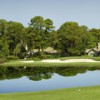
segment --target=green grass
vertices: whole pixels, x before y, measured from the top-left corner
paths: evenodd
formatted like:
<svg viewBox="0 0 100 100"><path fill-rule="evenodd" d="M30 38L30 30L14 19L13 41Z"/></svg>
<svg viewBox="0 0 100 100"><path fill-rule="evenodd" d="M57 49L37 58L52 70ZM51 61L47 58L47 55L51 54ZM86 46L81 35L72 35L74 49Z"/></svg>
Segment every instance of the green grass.
<svg viewBox="0 0 100 100"><path fill-rule="evenodd" d="M16 60L17 61L11 61L1 64L0 65L0 66L9 67L7 66L17 67L21 66L34 67L100 67L100 62L80 62L66 63L54 63L44 62L34 61L36 62L26 63L24 61L24 63L20 61Z"/></svg>
<svg viewBox="0 0 100 100"><path fill-rule="evenodd" d="M24 62L20 62L25 60L11 60L13 61L6 62L2 64L0 64L0 66L8 66L6 67L10 66L17 67L21 66L34 67L100 67L100 62L80 62L66 63L50 63L37 61L30 63L24 63L26 62L22 63ZM100 57L94 57L90 58L87 56L83 56L79 57L81 56L78 56L74 57L68 57L56 58L61 60L74 59L92 59L98 61L100 61Z"/></svg>
<svg viewBox="0 0 100 100"><path fill-rule="evenodd" d="M72 88L57 90L46 91L38 92L22 93L18 93L4 94L0 94L0 100L100 100L100 86L95 86L93 87L86 87ZM79 90L80 88L80 92Z"/></svg>
<svg viewBox="0 0 100 100"><path fill-rule="evenodd" d="M74 56L70 57L63 57L58 59L62 60L75 59L92 59L98 61L100 61L100 57L98 56L99 57L95 57L83 56Z"/></svg>

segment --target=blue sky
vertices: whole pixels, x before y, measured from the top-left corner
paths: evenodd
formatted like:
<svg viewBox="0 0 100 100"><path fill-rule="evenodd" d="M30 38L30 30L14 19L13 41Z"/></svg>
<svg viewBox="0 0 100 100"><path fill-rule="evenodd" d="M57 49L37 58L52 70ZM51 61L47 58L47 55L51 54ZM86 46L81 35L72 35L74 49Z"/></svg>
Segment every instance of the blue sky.
<svg viewBox="0 0 100 100"><path fill-rule="evenodd" d="M48 18L52 19L57 30L64 22L72 21L77 22L78 22L79 25L85 25L89 27L90 28L100 28L100 0L0 0L0 19L6 19L8 21L12 20L13 21L21 22L25 27L28 26L30 19L36 16L41 16L45 18L45 19Z"/></svg>

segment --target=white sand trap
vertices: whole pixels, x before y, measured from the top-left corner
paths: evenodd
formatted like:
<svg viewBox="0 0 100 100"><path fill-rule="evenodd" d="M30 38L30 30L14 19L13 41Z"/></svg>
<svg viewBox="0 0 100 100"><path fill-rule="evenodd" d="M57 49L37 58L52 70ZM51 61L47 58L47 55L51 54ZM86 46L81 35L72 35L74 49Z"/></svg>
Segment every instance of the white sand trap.
<svg viewBox="0 0 100 100"><path fill-rule="evenodd" d="M74 59L62 60L64 61L53 59L55 60L43 60L40 62L44 62L57 63L66 63L79 62L98 62L100 61L96 61L91 59Z"/></svg>
<svg viewBox="0 0 100 100"><path fill-rule="evenodd" d="M55 60L43 60L40 62L52 62L50 63L55 62L61 62L61 60L59 60L53 59Z"/></svg>
<svg viewBox="0 0 100 100"><path fill-rule="evenodd" d="M63 61L58 59L54 59L50 60L46 59L47 60L37 61L32 61L34 60L26 61L22 61L20 62L27 63L40 62L55 63L67 63L80 62L100 62L100 61L96 61L91 59L73 59L63 60Z"/></svg>
<svg viewBox="0 0 100 100"><path fill-rule="evenodd" d="M97 61L90 59L67 59L69 60L64 60L64 62L97 62Z"/></svg>
<svg viewBox="0 0 100 100"><path fill-rule="evenodd" d="M27 63L33 63L35 61L31 60L29 61L22 61L20 62Z"/></svg>

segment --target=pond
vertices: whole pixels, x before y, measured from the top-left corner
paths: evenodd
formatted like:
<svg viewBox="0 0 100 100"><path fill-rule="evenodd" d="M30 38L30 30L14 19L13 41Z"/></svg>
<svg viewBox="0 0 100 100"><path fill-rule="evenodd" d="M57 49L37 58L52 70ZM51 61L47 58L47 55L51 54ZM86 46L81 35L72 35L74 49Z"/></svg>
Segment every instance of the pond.
<svg viewBox="0 0 100 100"><path fill-rule="evenodd" d="M53 67L48 68L40 67L16 67L18 68L10 67L0 67L0 93L20 92L29 92L34 91L51 90L63 88L77 87L82 86L87 86L100 85L100 68L89 68L84 67L82 68L76 67L69 68L71 67L64 68L66 67L61 68L63 67L56 68L58 67L53 68Z"/></svg>

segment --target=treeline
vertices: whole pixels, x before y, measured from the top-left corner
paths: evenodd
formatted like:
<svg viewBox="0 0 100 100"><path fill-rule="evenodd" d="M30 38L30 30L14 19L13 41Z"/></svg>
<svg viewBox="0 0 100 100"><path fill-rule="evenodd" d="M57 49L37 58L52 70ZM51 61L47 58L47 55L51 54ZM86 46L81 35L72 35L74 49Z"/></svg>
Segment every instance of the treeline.
<svg viewBox="0 0 100 100"><path fill-rule="evenodd" d="M33 51L31 50L37 49L38 51L38 52L37 56L46 57L47 54L44 53L44 49L48 48L46 47L51 47L58 51L57 52L56 56L69 56L84 55L84 52L86 48L91 48L96 46L99 41L100 43L100 29L94 29L96 28L90 29L87 28L89 27L82 25L84 26L79 26L77 22L66 22L60 26L61 27L57 30L55 30L55 28L51 19L44 19L44 18L40 16L36 16L30 20L28 27L24 27L22 23L10 21L7 21L3 19L0 19L0 56L1 58L4 57L14 56L19 58L23 58L28 54L26 53Z"/></svg>

